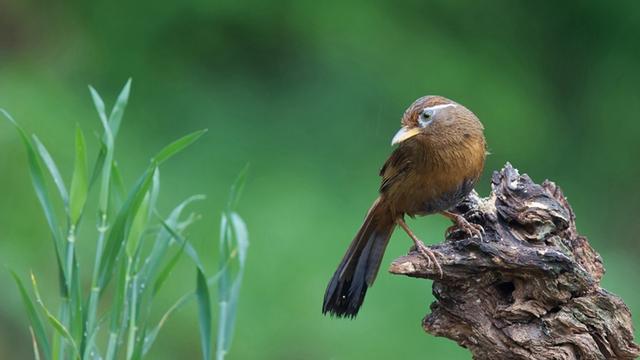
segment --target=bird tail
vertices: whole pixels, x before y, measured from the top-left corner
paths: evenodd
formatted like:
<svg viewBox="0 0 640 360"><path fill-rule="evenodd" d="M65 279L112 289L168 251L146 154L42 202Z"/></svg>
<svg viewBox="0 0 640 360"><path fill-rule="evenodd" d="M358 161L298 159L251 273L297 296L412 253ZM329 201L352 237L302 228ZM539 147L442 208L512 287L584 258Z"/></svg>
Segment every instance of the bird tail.
<svg viewBox="0 0 640 360"><path fill-rule="evenodd" d="M382 261L385 250L395 226L393 217L388 207L379 197L369 210L363 224L355 237L330 281L325 294L322 312L339 317L355 317L364 300L367 289L373 284Z"/></svg>

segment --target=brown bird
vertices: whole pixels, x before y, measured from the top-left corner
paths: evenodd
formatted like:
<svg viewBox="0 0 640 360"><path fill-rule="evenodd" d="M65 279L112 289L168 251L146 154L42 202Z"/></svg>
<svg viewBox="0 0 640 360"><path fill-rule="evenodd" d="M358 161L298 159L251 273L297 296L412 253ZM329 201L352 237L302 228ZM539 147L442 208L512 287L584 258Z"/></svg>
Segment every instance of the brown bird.
<svg viewBox="0 0 640 360"><path fill-rule="evenodd" d="M405 214L412 217L438 213L443 214L454 222L454 226L473 236L482 236L482 227L468 222L461 216L448 211L458 204L471 192L483 169L486 153L483 125L473 113L462 105L440 96L425 96L415 101L405 112L401 121L402 127L392 139L392 145L398 145L380 171L382 179L379 196L370 208L362 225L352 242L327 287L323 305L323 312L340 317L355 317L363 302L368 287L372 286L380 266L386 246L396 225L400 226L414 242L416 249L436 267L442 276L442 271L434 253L417 238L404 221Z"/></svg>

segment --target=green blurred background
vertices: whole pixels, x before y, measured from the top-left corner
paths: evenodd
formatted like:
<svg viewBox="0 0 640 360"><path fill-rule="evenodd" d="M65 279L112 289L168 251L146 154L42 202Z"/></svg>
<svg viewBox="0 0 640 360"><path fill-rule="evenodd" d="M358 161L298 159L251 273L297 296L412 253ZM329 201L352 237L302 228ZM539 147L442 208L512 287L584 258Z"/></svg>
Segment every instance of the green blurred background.
<svg viewBox="0 0 640 360"><path fill-rule="evenodd" d="M579 229L602 255L607 269L603 286L621 296L634 312L636 328L640 311L638 191L640 143L640 2L532 2L503 0L490 2L412 1L398 2L344 1L71 1L67 2L0 0L0 106L5 108L30 132L38 133L67 175L73 167L73 129L77 122L89 136L100 129L86 85L95 85L110 105L129 75L134 79L132 94L118 143L117 156L127 184L131 185L155 151L178 136L203 127L210 130L203 140L162 168L161 213L194 192L208 194L207 200L193 208L204 216L190 233L194 245L206 252L211 272L215 267L218 221L230 183L247 162L252 167L239 210L249 225L251 244L231 359L378 359L399 358L468 359L471 355L451 341L426 335L419 325L432 300L430 283L381 273L356 321L325 318L319 313L325 286L377 192L377 171L391 150L389 143L405 107L422 94L440 94L456 100L473 110L484 123L491 153L478 191L486 196L491 172L509 161L539 182L549 177L562 187L576 211ZM31 185L21 140L8 122L0 120L0 263L25 274L34 269L49 300L56 294L53 248ZM8 272L0 270L0 359L26 359L32 357L26 316ZM194 305L170 320L150 358L155 359L197 358L200 350ZM194 284L193 268L185 260L162 295L157 311ZM411 223L427 243L440 242L448 222L438 218L421 218ZM411 243L405 235L396 232L387 251L384 264L407 251ZM81 252L88 262L92 239L80 239ZM95 223L87 220L84 225L89 234Z"/></svg>

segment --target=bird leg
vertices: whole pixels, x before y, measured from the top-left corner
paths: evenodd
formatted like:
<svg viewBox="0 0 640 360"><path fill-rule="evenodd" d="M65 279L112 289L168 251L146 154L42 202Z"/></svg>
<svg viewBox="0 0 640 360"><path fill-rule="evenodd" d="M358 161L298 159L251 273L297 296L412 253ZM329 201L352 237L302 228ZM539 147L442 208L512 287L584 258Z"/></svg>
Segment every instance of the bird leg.
<svg viewBox="0 0 640 360"><path fill-rule="evenodd" d="M472 237L477 236L481 241L483 238L484 230L481 225L471 223L462 216L448 211L439 212L454 222L454 225L447 229L447 234L451 233L456 228L463 231Z"/></svg>
<svg viewBox="0 0 640 360"><path fill-rule="evenodd" d="M436 257L434 252L432 251L420 240L417 237L408 226L401 217L396 218L396 222L409 236L413 241L416 249L427 261L429 267L433 261L433 263L437 269L440 275L440 278L443 278L443 272L441 267Z"/></svg>

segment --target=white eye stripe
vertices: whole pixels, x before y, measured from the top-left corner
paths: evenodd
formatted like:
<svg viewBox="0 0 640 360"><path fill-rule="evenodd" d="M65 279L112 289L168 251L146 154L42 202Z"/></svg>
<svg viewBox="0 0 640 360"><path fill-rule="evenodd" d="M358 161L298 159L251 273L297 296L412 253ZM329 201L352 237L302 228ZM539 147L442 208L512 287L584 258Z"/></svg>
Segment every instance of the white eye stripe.
<svg viewBox="0 0 640 360"><path fill-rule="evenodd" d="M449 107L455 107L458 105L454 104L439 104L441 105L430 106L432 107L427 107L423 109L423 112L430 111L436 112L435 111Z"/></svg>
<svg viewBox="0 0 640 360"><path fill-rule="evenodd" d="M420 127L424 128L430 124L431 124L433 120L433 116L436 115L437 111L448 107L456 107L456 104L440 104L442 105L437 105L429 107L423 108L422 112L418 118L418 122Z"/></svg>

